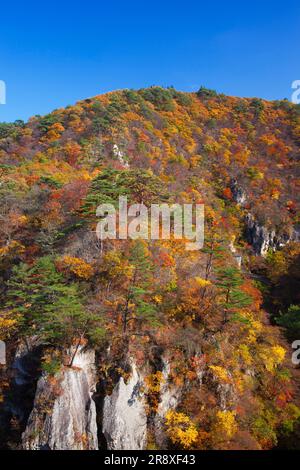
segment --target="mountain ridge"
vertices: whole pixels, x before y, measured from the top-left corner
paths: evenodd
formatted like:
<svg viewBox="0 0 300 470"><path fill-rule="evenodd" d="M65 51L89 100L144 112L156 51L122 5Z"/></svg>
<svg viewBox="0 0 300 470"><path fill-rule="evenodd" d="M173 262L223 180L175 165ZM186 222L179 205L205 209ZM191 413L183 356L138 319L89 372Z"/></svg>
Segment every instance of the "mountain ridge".
<svg viewBox="0 0 300 470"><path fill-rule="evenodd" d="M11 354L7 369L1 371L2 402L0 415L5 431L0 441L3 447L63 446L65 441L52 440L49 425L57 437L63 435L65 422L69 421L68 448L87 448L90 442L99 442L100 448L133 444L145 448L192 449L270 449L297 438L299 414L289 345L276 324L286 327L289 341L298 335L299 275L299 171L300 107L285 101L269 102L261 99L228 97L202 87L197 93L179 92L172 88L151 87L139 90L121 90L82 100L71 106L22 122L0 124L0 257L1 297L0 338L6 341ZM203 250L187 252L181 240L106 240L101 244L95 235L97 205L103 202L116 204L121 194L126 194L130 202L148 205L155 202L205 203L205 240ZM36 364L30 384L24 385L29 397L24 410L20 404L20 392L12 376L13 357L32 337L39 340L27 352ZM88 397L96 389L92 424L86 421L84 410L79 410L81 436L76 435L74 412L68 414L68 401L75 393ZM83 349L82 363L86 362L84 348L96 350L95 377L87 394L84 369L76 382L76 354ZM133 422L146 422L138 440L131 425L120 426L118 410L127 408L119 390L131 396L133 408L123 416L132 416ZM69 395L59 388L67 379L76 385ZM42 396L47 396L48 418L44 418L40 403ZM84 435L85 426L94 429L92 439Z"/></svg>

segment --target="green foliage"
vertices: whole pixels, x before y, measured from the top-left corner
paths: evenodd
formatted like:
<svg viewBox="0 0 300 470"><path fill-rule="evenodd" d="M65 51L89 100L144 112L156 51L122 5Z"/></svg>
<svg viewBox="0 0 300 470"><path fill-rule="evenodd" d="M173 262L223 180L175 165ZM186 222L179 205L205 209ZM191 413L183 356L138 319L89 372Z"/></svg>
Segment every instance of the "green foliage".
<svg viewBox="0 0 300 470"><path fill-rule="evenodd" d="M269 253L266 259L265 270L265 274L268 280L268 288L263 290L264 296L271 310L276 323L286 328L286 332L289 339L297 339L300 332L300 325L299 320L300 314L299 309L300 297L299 293L300 279L299 259L300 261L299 243L288 243L285 247L278 251L273 253Z"/></svg>
<svg viewBox="0 0 300 470"><path fill-rule="evenodd" d="M10 137L15 138L19 136L21 130L24 126L25 125L23 121L21 120L17 120L13 123L0 122L0 139Z"/></svg>
<svg viewBox="0 0 300 470"><path fill-rule="evenodd" d="M215 119L209 119L207 122L207 127L210 129L215 129L217 126L217 120Z"/></svg>
<svg viewBox="0 0 300 470"><path fill-rule="evenodd" d="M197 93L198 96L202 98L208 98L217 97L218 95L218 94L215 90L206 88L207 87L201 86Z"/></svg>
<svg viewBox="0 0 300 470"><path fill-rule="evenodd" d="M1 338L12 340L33 335L41 339L43 348L47 350L42 360L42 369L51 375L56 374L69 346L101 347L109 335L110 359L102 362L105 384L112 368L114 379L130 352L139 364L149 364L155 376L161 355L166 355L170 364L170 383L185 389L180 405L184 415L171 413L170 445L182 448L269 448L275 445L278 433L288 437L294 432L299 448L299 439L294 422L300 415L289 411L290 402L296 399L291 380L294 371L287 360L288 373L281 367L285 349L277 344L279 335L274 321L271 326L260 304L263 295L265 309L295 336L299 333L299 243L292 243L263 259L252 256L244 232L246 211L250 211L259 225L261 217L267 229L287 241L297 221L298 200L296 171L300 132L300 107L286 102L278 103L224 96L203 87L197 93L181 93L172 88L153 87L147 90L125 90L81 101L74 105L46 116L33 118L27 123L0 124L0 207L0 225L1 303L0 322ZM127 196L129 203L205 203L205 244L203 250L188 252L180 240L151 241L109 240L99 246L94 232L96 207L102 203L110 203L117 207L119 196ZM224 371L222 384L234 392L234 400L226 393L226 412L220 408L219 388L212 384L205 371L211 362L219 372ZM228 189L233 178L247 191L247 203L238 206L227 191L228 201L224 201L224 188ZM244 260L242 270L227 266L234 260L227 249L231 240ZM114 143L120 145L125 157L130 156L130 169L121 169L117 156L111 156ZM252 275L244 275L245 270L254 264L262 287L259 293ZM155 414L154 401L147 401L149 419ZM204 386L200 395L198 376L204 371ZM160 383L155 384L158 398Z"/></svg>
<svg viewBox="0 0 300 470"><path fill-rule="evenodd" d="M170 90L159 87L152 87L140 90L139 92L144 99L144 100L149 101L154 105L157 110L162 111L174 111L175 107L173 102L173 98L172 93Z"/></svg>
<svg viewBox="0 0 300 470"><path fill-rule="evenodd" d="M48 114L43 117L39 119L38 126L40 130L44 133L46 133L53 124L59 123L62 121L58 118L60 117L56 114L50 113L52 114Z"/></svg>
<svg viewBox="0 0 300 470"><path fill-rule="evenodd" d="M294 105L288 99L284 99L282 100L275 100L273 103L274 109L281 109L288 112L291 111Z"/></svg>
<svg viewBox="0 0 300 470"><path fill-rule="evenodd" d="M255 117L259 118L261 115L265 107L264 108L264 104L262 100L257 98L253 98L251 101L251 106L254 112Z"/></svg>
<svg viewBox="0 0 300 470"><path fill-rule="evenodd" d="M174 111L175 107L172 99L176 100L179 105L186 107L192 105L192 99L190 95L186 93L177 91L174 87L163 88L161 87L154 87L154 86L148 89L144 89L137 91L128 89L123 91L124 96L129 104L138 105L136 104L142 105L143 99L150 102L155 106L157 110L168 111Z"/></svg>
<svg viewBox="0 0 300 470"><path fill-rule="evenodd" d="M40 178L40 182L43 183L44 183L54 188L60 188L64 185L61 182L50 176L43 176Z"/></svg>
<svg viewBox="0 0 300 470"><path fill-rule="evenodd" d="M249 167L247 170L247 174L249 177L249 178L254 180L261 179L262 174L257 168L253 167Z"/></svg>
<svg viewBox="0 0 300 470"><path fill-rule="evenodd" d="M123 93L129 104L139 104L142 100L142 99L138 92L134 90L128 89L129 90L124 90Z"/></svg>
<svg viewBox="0 0 300 470"><path fill-rule="evenodd" d="M125 302L122 306L122 323L123 333L126 334L130 326L132 329L132 322L138 327L138 331L140 331L141 327L156 327L160 325L157 309L151 298L152 284L153 275L152 274L153 266L151 262L145 244L140 240L136 240L132 245L129 256L129 262L133 269L132 274L125 298Z"/></svg>
<svg viewBox="0 0 300 470"><path fill-rule="evenodd" d="M156 307L147 297L151 290L153 272L153 267L147 255L146 249L143 243L138 239L133 245L130 253L129 260L134 267L133 282L129 290L129 302L131 301L135 303L136 307L136 313L138 321L145 322L152 326L158 326L161 324L158 320Z"/></svg>
<svg viewBox="0 0 300 470"><path fill-rule="evenodd" d="M167 127L167 121L164 117L159 114L148 105L146 101L142 101L139 106L139 111L142 117L147 120L151 122L153 126L162 129Z"/></svg>
<svg viewBox="0 0 300 470"><path fill-rule="evenodd" d="M243 114L247 113L248 109L248 107L246 103L247 102L240 101L234 106L234 110L238 113Z"/></svg>
<svg viewBox="0 0 300 470"><path fill-rule="evenodd" d="M94 113L94 117L92 123L92 131L96 134L103 133L101 132L109 131L112 127L116 127L120 121L121 114L127 111L127 104L125 100L121 100L120 96L116 95L111 97L110 102L106 107L100 101L96 101L92 104L91 108Z"/></svg>
<svg viewBox="0 0 300 470"><path fill-rule="evenodd" d="M252 430L254 434L260 442L264 445L268 445L268 446L272 445L276 445L277 441L277 437L272 424L269 418L269 414L268 413L265 417L261 416L257 418L254 422L252 426Z"/></svg>
<svg viewBox="0 0 300 470"><path fill-rule="evenodd" d="M7 306L15 312L22 315L23 322L22 329L24 335L38 334L44 341L55 344L60 341L64 344L70 344L74 338L84 335L88 336L93 329L101 323L101 317L89 313L84 306L84 300L76 283L66 283L61 273L57 273L52 257L46 256L39 259L34 266L24 264L14 267L12 276L8 283Z"/></svg>
<svg viewBox="0 0 300 470"><path fill-rule="evenodd" d="M184 107L187 107L191 105L192 104L192 100L191 96L187 93L180 92L176 90L172 87L167 88L170 92L172 96L177 102L180 105Z"/></svg>
<svg viewBox="0 0 300 470"><path fill-rule="evenodd" d="M98 205L103 204L111 204L117 207L119 198L121 196L127 196L129 193L129 188L124 183L124 177L126 173L125 171L116 170L109 167L102 172L92 181L90 190L83 204L82 211L85 214L94 214Z"/></svg>
<svg viewBox="0 0 300 470"><path fill-rule="evenodd" d="M49 361L42 362L41 367L41 369L45 372L50 375L55 375L61 368L61 362L60 360L56 358L53 358Z"/></svg>
<svg viewBox="0 0 300 470"><path fill-rule="evenodd" d="M149 206L151 203L167 201L168 197L161 180L157 177L145 171L136 169L132 170L118 170L107 168L93 180L88 194L83 204L82 211L85 214L95 214L96 208L101 204L111 204L117 208L120 196L127 196L129 203L143 203Z"/></svg>
<svg viewBox="0 0 300 470"><path fill-rule="evenodd" d="M292 305L288 308L287 312L281 312L280 316L276 317L276 321L278 325L285 327L289 332L290 335L294 337L299 337L300 333L300 306L298 305Z"/></svg>
<svg viewBox="0 0 300 470"><path fill-rule="evenodd" d="M107 333L106 328L103 326L96 326L92 328L91 328L89 332L89 339L91 344L96 346L99 345L100 345L105 341ZM99 318L96 317L95 320L99 323Z"/></svg>
<svg viewBox="0 0 300 470"><path fill-rule="evenodd" d="M217 270L217 280L216 284L221 294L221 304L225 310L225 320L227 320L228 311L234 314L231 318L234 321L240 321L240 316L234 310L242 308L249 306L251 304L252 300L249 295L248 295L239 288L244 282L239 269L232 267L228 267Z"/></svg>

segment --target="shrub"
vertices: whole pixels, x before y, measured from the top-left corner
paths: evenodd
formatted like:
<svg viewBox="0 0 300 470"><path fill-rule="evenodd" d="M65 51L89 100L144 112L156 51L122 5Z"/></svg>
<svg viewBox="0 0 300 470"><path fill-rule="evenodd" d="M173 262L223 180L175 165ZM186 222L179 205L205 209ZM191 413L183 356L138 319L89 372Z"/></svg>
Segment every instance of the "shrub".
<svg viewBox="0 0 300 470"><path fill-rule="evenodd" d="M60 370L61 366L61 362L59 359L55 358L49 360L48 359L41 364L41 367L43 371L50 375L55 375Z"/></svg>
<svg viewBox="0 0 300 470"><path fill-rule="evenodd" d="M207 98L216 97L218 96L218 94L215 90L206 88L202 86L201 86L197 93L198 96L203 98Z"/></svg>

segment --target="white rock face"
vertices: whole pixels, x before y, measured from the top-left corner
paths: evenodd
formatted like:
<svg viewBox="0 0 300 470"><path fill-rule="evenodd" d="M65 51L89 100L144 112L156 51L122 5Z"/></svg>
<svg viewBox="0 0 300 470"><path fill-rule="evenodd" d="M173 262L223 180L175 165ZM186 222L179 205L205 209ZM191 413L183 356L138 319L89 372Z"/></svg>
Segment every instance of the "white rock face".
<svg viewBox="0 0 300 470"><path fill-rule="evenodd" d="M163 376L163 381L161 386L160 395L160 401L157 412L158 416L164 417L168 410L176 408L180 395L181 389L178 387L169 385L168 380L170 372L170 366L168 361L164 361L164 364L162 372Z"/></svg>
<svg viewBox="0 0 300 470"><path fill-rule="evenodd" d="M62 371L55 375L54 380L49 380L49 375L43 375L38 382L35 400L33 409L22 437L23 449L30 450L50 449L55 450L71 450L98 449L97 427L96 420L96 407L92 396L96 386L95 361L95 351L84 351L80 349L75 358L72 368L64 367ZM53 389L58 387L58 392Z"/></svg>
<svg viewBox="0 0 300 470"><path fill-rule="evenodd" d="M237 264L239 269L241 268L242 262L242 255L238 254L233 241L231 241L229 247L230 250Z"/></svg>
<svg viewBox="0 0 300 470"><path fill-rule="evenodd" d="M170 383L170 363L169 359L163 357L162 360L163 365L162 372L163 378L160 389L160 399L155 420L155 434L156 442L161 449L166 448L167 440L164 429L164 422L166 414L170 410L176 410L180 402L184 388L187 384L180 386ZM195 379L197 386L201 389L204 376L206 372L205 365L201 351L200 350L194 355L199 361L196 372L197 378Z"/></svg>
<svg viewBox="0 0 300 470"><path fill-rule="evenodd" d="M131 361L132 374L126 384L122 376L110 396L106 396L104 401L102 430L107 442L108 449L113 450L142 450L146 447L147 424L147 419L144 398L141 389L143 381L143 377L136 367L135 363Z"/></svg>
<svg viewBox="0 0 300 470"><path fill-rule="evenodd" d="M166 438L165 433L163 428L163 424L166 413L171 409L176 409L177 405L178 405L182 390L181 388L174 385L170 385L168 382L170 371L170 365L168 360L163 359L163 367L162 371L163 379L161 384L160 395L160 402L158 406L157 413L155 419L155 433L156 441L160 448L164 448L166 443Z"/></svg>
<svg viewBox="0 0 300 470"><path fill-rule="evenodd" d="M120 164L125 168L129 168L129 165L127 161L125 160L123 152L120 150L117 144L114 144L113 148L113 152L114 156L118 159Z"/></svg>
<svg viewBox="0 0 300 470"><path fill-rule="evenodd" d="M255 254L265 257L269 250L275 251L283 247L289 243L293 241L299 241L300 237L300 233L299 226L296 226L288 230L287 233L279 234L274 230L270 230L263 226L258 224L253 215L249 213L246 217L247 234L248 240L253 247Z"/></svg>
<svg viewBox="0 0 300 470"><path fill-rule="evenodd" d="M6 345L4 341L0 340L0 365L6 365Z"/></svg>
<svg viewBox="0 0 300 470"><path fill-rule="evenodd" d="M224 411L228 410L229 406L229 404L234 402L235 400L235 396L233 388L231 384L218 384L217 389L219 401L219 405L222 410Z"/></svg>
<svg viewBox="0 0 300 470"><path fill-rule="evenodd" d="M231 182L231 189L234 201L235 200L240 206L244 205L247 200L247 195L243 188L240 186L239 185L237 180L233 179Z"/></svg>

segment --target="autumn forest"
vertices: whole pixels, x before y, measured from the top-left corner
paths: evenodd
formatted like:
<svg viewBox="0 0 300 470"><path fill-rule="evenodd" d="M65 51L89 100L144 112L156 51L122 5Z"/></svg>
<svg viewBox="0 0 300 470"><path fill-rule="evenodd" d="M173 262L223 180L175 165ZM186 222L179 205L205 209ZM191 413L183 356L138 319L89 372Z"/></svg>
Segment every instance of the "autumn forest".
<svg viewBox="0 0 300 470"><path fill-rule="evenodd" d="M0 339L6 346L6 363L0 366L0 448L5 449L81 449L259 450L300 448L300 372L294 359L292 343L300 339L300 245L299 196L300 106L286 100L276 101L226 96L203 87L193 94L155 86L138 90L125 89L93 97L42 116L36 115L26 122L0 123ZM109 203L117 208L120 196L126 196L130 203L205 204L204 248L193 251L185 250L185 240L119 240L100 240L95 236L98 204Z"/></svg>

